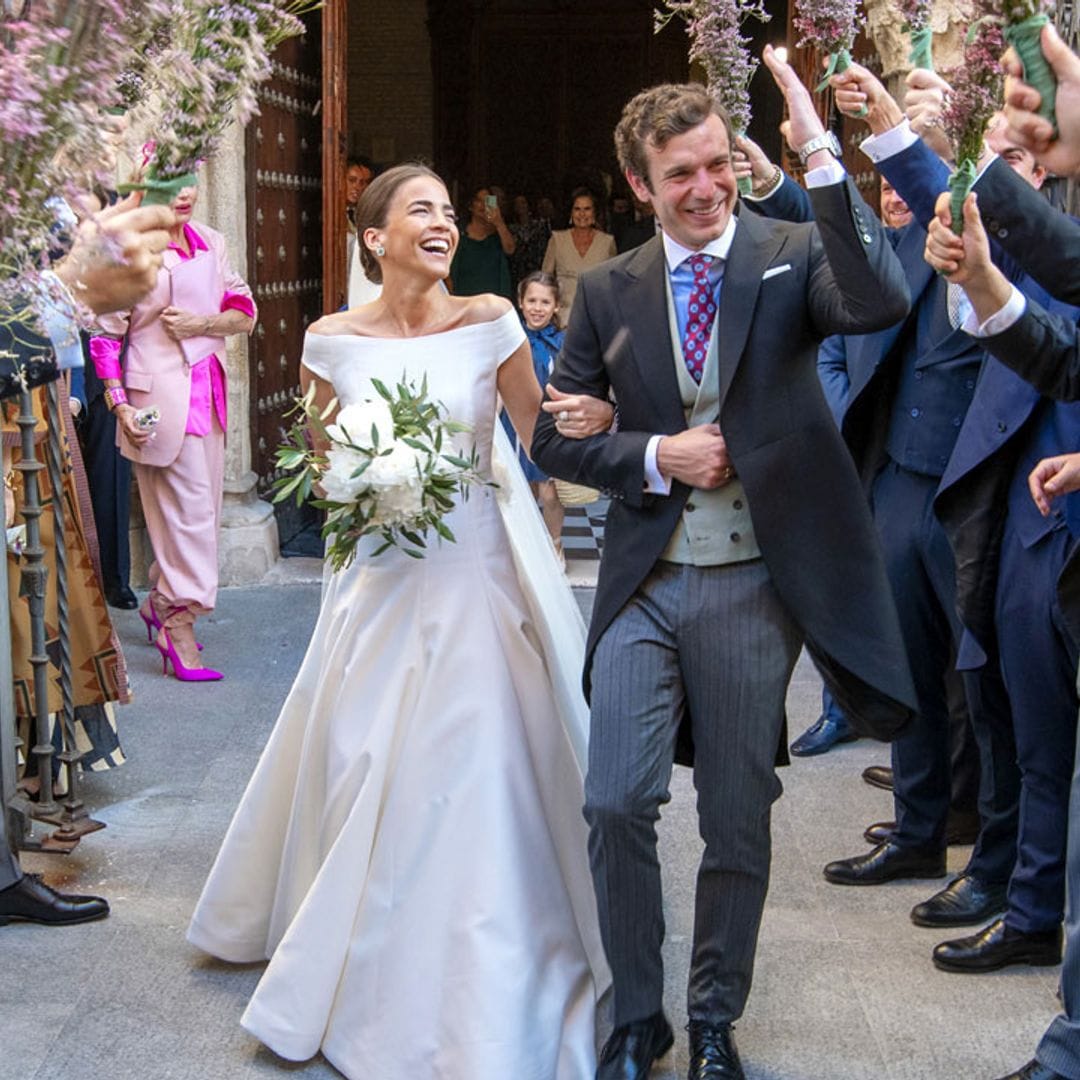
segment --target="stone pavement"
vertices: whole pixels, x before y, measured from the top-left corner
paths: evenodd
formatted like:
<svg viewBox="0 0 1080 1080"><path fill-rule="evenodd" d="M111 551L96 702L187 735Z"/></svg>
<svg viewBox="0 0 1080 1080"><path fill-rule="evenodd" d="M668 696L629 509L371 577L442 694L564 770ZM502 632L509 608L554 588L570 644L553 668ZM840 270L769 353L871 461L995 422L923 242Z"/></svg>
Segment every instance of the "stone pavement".
<svg viewBox="0 0 1080 1080"><path fill-rule="evenodd" d="M188 947L182 933L213 855L303 654L319 601L311 562L291 559L277 575L284 584L223 591L215 617L199 624L209 659L228 674L221 684L186 685L161 678L160 664L135 613L117 613L137 700L119 714L128 765L86 778L87 800L109 829L86 838L73 856L25 856L25 864L59 888L105 894L114 910L105 922L61 929L16 925L0 928L0 1080L237 1080L254 1077L332 1078L340 1075L320 1059L298 1066L280 1061L244 1033L237 1021L262 968L221 964ZM928 1080L939 1077L991 1080L1026 1062L1054 1011L1057 969L1019 969L978 977L942 974L932 968L928 952L941 935L912 926L906 912L933 888L913 883L857 889L829 886L820 875L826 860L863 851L862 827L892 814L890 798L859 781L862 767L887 760L883 747L862 741L782 771L786 791L774 814L773 880L761 936L754 989L737 1038L750 1080ZM690 774L678 768L661 828L668 920L666 1005L679 1033L675 1051L654 1071L654 1080L673 1080L686 1074L684 991L692 925L693 876L699 851ZM820 681L803 660L788 695L791 730L795 735L817 715ZM960 869L967 851L952 850L949 867Z"/></svg>

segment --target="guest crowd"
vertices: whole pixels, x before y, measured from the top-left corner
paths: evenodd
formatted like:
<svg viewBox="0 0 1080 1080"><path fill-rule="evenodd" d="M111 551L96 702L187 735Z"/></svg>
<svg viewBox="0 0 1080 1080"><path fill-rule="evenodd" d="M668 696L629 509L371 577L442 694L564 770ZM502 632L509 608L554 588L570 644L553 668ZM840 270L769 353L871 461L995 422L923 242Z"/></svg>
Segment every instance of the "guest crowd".
<svg viewBox="0 0 1080 1080"><path fill-rule="evenodd" d="M822 715L789 749L805 758L864 735L889 735L892 759L863 775L894 794L893 819L866 823L867 850L841 853L822 872L838 888L908 879L932 882L909 918L941 932L931 958L942 972L980 974L1015 965L1061 966L1062 1005L1031 1061L1003 1080L1080 1080L1080 695L1080 226L1040 193L1050 177L1080 177L1080 61L1048 27L1042 47L1058 78L1056 131L1036 113L1037 97L1014 64L957 230L945 192L952 162L940 121L950 87L932 71L912 71L902 103L859 63L831 78L838 109L867 126L861 149L880 173L880 225L846 180L835 137L805 121L797 150L808 171L803 187L746 138L695 120L724 150L687 179L689 196L671 194L679 174L648 171L681 140L642 137L641 165L627 124L646 130L653 101L629 105L620 131L628 188L574 187L563 208L486 184L461 209L445 287L455 298L494 294L517 304L543 406L531 448L502 417L558 552L565 506L603 491L614 501L587 665L595 741L584 791L604 944L615 979L615 1032L600 1058L598 1078L644 1079L672 1035L651 991L627 992L652 945L651 880L620 880L615 848L656 844L649 815L664 800L662 776L625 791L599 755L624 737L614 721L625 714L650 724L630 687L668 677L654 659L618 661L630 620L650 621L646 638L670 632L657 612L694 572L736 566L775 669L760 677L783 690L801 640L825 676ZM212 633L197 641L197 620L215 608L228 389L224 339L253 331L259 313L218 232L197 221L194 184L163 207L79 207L73 245L56 274L96 318L82 341L88 368L71 392L79 429L70 470L93 498L76 524L97 572L86 588L115 608L133 608L126 507L132 467L154 557L140 614L167 670L184 682L217 682ZM717 791L743 790L730 768L767 778L736 807L701 796L702 835L729 839L747 863L739 897L715 849L703 865L691 986L691 1080L743 1076L729 1028L745 1001L768 869L768 846L747 852L773 797L772 745L726 764L695 730L698 775L712 769ZM758 487L785 439L789 454L819 456L835 518L816 528L809 548L789 548ZM60 894L20 870L0 813L0 922L75 923L107 915L105 899ZM625 390L630 354L615 327L627 280L650 273L651 259L669 270L643 309L671 316L649 340L627 314L631 349L679 353L678 373L636 399ZM384 286L366 244L365 194L381 170L355 158L346 175L350 307L376 301ZM824 546L866 538L865 611L822 597L808 563L837 570ZM718 235L680 231L678 213L726 168L750 184ZM126 672L101 601L77 632L84 652L121 658L85 706L127 699ZM707 919L707 878L725 874L726 916L742 920L741 952ZM778 366L767 388L725 379L723 349L741 333L749 343L730 362ZM26 323L6 344L13 353L61 349ZM816 381L781 369L787 347L816 352ZM633 895L644 933L620 937L618 889ZM745 415L775 431L772 448L731 420L731 391ZM704 644L679 632L668 650L689 672ZM770 64L795 116L803 105L785 64ZM946 847L971 845L965 869L946 883ZM688 710L735 705L710 684ZM649 412L667 391L674 419L663 429ZM25 614L13 575L10 605L17 638ZM14 676L33 715L31 685L20 659ZM737 705L771 723L772 699ZM123 262L103 257L102 233L125 250ZM751 237L764 254L745 285ZM798 276L837 273L836 289ZM881 311L861 294L880 283ZM753 311L733 311L739 289ZM576 395L604 401L592 414Z"/></svg>

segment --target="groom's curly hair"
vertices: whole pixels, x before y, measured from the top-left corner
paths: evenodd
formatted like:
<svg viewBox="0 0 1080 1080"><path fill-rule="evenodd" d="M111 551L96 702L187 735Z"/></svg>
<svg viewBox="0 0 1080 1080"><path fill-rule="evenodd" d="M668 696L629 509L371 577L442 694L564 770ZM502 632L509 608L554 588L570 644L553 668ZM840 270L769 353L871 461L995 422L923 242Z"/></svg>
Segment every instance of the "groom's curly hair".
<svg viewBox="0 0 1080 1080"><path fill-rule="evenodd" d="M653 190L648 167L647 144L661 151L669 140L702 124L712 114L718 115L724 124L730 147L735 146L730 118L724 108L699 84L661 84L640 92L626 104L614 134L616 152L620 167L625 172L629 171L641 179L649 190Z"/></svg>

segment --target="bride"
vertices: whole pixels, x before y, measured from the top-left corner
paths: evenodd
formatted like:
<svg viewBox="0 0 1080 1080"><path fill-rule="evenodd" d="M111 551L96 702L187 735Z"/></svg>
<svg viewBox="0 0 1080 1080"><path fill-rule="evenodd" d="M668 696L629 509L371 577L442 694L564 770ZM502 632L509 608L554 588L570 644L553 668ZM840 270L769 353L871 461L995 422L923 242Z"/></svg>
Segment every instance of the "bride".
<svg viewBox="0 0 1080 1080"><path fill-rule="evenodd" d="M432 545L422 561L392 549L371 558L377 537L345 571L327 575L319 619L302 666L224 840L190 924L188 940L208 953L232 962L270 961L243 1016L242 1025L282 1057L303 1061L320 1050L350 1080L585 1080L595 1075L595 1006L609 979L600 942L580 806L587 712L577 689L584 629L536 510L510 456L500 492L477 488L447 516L457 542ZM475 442L484 472L490 469L499 395L527 446L541 399L524 333L511 306L496 296L452 297L442 288L459 237L445 186L425 167L406 164L372 181L357 209L367 274L384 282L380 300L314 323L304 345L302 385L315 384L320 406L336 397L342 405L375 397L369 380L427 379L431 396L473 431L457 438L466 454ZM589 434L609 426L609 404L577 398L560 402L565 433ZM507 482L517 491L504 506Z"/></svg>

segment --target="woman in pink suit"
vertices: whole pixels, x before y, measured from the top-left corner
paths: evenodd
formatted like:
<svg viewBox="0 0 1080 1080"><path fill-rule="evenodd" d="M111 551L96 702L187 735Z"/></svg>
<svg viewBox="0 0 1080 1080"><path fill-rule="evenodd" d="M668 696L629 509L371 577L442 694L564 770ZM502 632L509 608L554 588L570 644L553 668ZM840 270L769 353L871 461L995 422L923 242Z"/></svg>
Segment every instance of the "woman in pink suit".
<svg viewBox="0 0 1080 1080"><path fill-rule="evenodd" d="M223 675L203 665L194 631L195 618L214 609L218 582L217 539L222 499L224 441L227 424L227 385L223 363L226 335L252 332L257 312L248 286L229 265L223 235L204 225L191 222L198 189L193 185L182 189L171 204L177 219L155 288L128 312L102 317L90 347L95 367L106 386L105 401L116 414L119 451L133 462L154 559L149 572L151 591L140 612L167 668L181 681L212 681ZM161 418L148 428L140 418L153 406Z"/></svg>

